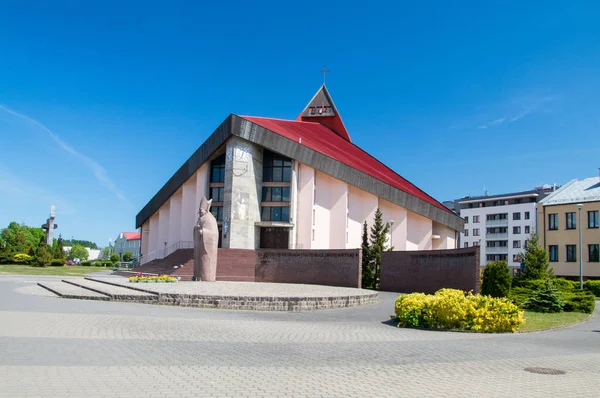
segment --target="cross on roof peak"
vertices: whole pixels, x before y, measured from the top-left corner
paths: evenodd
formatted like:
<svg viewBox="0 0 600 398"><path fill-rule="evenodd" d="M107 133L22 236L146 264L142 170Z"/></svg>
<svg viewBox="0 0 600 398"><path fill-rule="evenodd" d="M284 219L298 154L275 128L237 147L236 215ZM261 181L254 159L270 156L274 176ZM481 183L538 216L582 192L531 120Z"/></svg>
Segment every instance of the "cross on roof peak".
<svg viewBox="0 0 600 398"><path fill-rule="evenodd" d="M325 85L326 81L326 74L330 72L330 69L329 71L325 65L322 70L319 71L322 73L323 73L323 85Z"/></svg>

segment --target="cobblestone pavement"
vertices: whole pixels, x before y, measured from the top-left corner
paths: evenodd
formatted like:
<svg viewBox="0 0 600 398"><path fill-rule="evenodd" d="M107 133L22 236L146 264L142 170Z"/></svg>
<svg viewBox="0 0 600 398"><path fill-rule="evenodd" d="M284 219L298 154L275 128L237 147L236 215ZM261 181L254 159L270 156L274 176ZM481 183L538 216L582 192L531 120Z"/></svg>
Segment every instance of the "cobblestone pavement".
<svg viewBox="0 0 600 398"><path fill-rule="evenodd" d="M597 397L600 374L600 316L570 328L546 332L492 335L425 331L395 328L388 322L396 294L381 293L381 302L373 306L302 313L211 310L126 303L59 299L34 284L53 277L1 276L0 281L0 397L193 397L197 396L238 397L423 397L551 397L556 396ZM524 371L528 366L565 370L565 375L534 374Z"/></svg>

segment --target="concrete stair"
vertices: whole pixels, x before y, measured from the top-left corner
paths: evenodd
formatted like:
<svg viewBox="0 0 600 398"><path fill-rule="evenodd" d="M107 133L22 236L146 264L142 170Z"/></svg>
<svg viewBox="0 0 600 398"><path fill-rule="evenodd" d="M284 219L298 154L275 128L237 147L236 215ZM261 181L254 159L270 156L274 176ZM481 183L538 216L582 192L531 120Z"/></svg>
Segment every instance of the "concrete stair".
<svg viewBox="0 0 600 398"><path fill-rule="evenodd" d="M140 302L149 303L158 302L158 295L150 292L144 292L125 286L118 286L88 279L77 278L65 279L59 282L38 282L39 286L63 298L111 301L117 301Z"/></svg>

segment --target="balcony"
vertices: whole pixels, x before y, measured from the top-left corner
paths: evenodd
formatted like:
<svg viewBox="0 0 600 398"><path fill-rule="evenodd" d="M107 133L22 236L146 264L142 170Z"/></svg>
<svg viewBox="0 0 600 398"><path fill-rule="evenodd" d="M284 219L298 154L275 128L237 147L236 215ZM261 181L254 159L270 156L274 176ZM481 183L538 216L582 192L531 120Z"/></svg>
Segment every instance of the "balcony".
<svg viewBox="0 0 600 398"><path fill-rule="evenodd" d="M508 226L508 219L502 219L500 220L486 220L486 226Z"/></svg>
<svg viewBox="0 0 600 398"><path fill-rule="evenodd" d="M486 235L485 235L487 240L507 240L508 238L508 234L507 232L505 233L486 233Z"/></svg>
<svg viewBox="0 0 600 398"><path fill-rule="evenodd" d="M500 247L486 247L485 250L485 254L507 254L508 252L508 248L507 246L504 246Z"/></svg>

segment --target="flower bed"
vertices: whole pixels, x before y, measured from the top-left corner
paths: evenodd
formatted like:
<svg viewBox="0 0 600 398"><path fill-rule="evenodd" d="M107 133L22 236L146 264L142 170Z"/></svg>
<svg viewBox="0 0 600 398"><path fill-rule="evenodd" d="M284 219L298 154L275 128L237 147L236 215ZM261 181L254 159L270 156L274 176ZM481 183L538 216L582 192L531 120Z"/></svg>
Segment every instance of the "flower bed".
<svg viewBox="0 0 600 398"><path fill-rule="evenodd" d="M129 282L136 283L168 283L177 282L178 280L177 278L166 275L158 276L149 276L138 275L129 277Z"/></svg>
<svg viewBox="0 0 600 398"><path fill-rule="evenodd" d="M462 291L451 289L441 289L433 295L428 295L421 293L416 293L399 296L395 303L396 320L399 326L433 329L464 330L483 332L515 332L523 322L523 312L506 298L495 298L488 296L474 295L470 293L466 294Z"/></svg>

